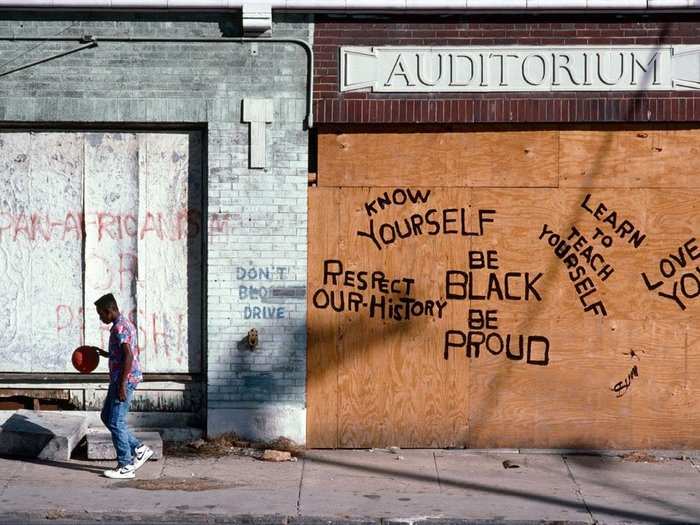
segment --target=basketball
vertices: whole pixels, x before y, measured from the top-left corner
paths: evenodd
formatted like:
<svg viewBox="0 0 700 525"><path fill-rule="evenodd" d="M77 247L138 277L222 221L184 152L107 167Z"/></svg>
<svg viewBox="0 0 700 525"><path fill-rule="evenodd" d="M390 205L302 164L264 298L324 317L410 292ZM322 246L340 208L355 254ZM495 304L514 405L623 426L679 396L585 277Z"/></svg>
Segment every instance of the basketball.
<svg viewBox="0 0 700 525"><path fill-rule="evenodd" d="M81 373L86 374L95 370L99 362L99 356L97 352L93 347L87 346L80 346L73 351L72 358L72 365Z"/></svg>

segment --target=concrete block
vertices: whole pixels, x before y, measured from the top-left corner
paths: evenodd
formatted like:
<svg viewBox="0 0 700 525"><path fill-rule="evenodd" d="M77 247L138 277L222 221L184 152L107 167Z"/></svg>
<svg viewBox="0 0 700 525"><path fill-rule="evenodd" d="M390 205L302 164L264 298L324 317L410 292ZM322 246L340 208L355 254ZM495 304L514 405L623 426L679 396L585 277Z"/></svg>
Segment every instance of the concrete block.
<svg viewBox="0 0 700 525"><path fill-rule="evenodd" d="M87 432L87 419L85 415L58 411L45 411L19 410L13 414L2 424L0 434L0 455L34 458L56 461L68 461L74 448Z"/></svg>
<svg viewBox="0 0 700 525"><path fill-rule="evenodd" d="M281 436L291 439L298 444L305 444L306 438L306 409L302 404L282 403L260 403L260 404L235 408L214 408L210 407L207 413L207 435L212 437L226 433L233 432L246 439L261 441L269 441ZM267 392L261 397L270 397ZM247 396L252 397L249 391ZM237 396L242 394L236 392Z"/></svg>
<svg viewBox="0 0 700 525"><path fill-rule="evenodd" d="M87 434L87 453L88 459L95 460L107 460L116 459L116 452L112 442L111 433L104 431L92 431ZM158 459L162 458L163 452L163 441L159 432L134 432L134 436L155 451L151 459Z"/></svg>

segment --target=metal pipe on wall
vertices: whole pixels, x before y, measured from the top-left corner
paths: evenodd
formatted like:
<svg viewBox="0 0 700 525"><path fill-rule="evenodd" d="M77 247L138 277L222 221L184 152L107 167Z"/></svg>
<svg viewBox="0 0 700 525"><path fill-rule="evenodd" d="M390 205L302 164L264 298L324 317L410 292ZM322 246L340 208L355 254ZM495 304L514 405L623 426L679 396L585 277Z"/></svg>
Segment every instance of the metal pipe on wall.
<svg viewBox="0 0 700 525"><path fill-rule="evenodd" d="M47 41L78 42L87 44L79 48L28 64L0 74L0 77L74 52L90 47L95 47L100 42L144 42L167 43L210 43L219 44L242 43L289 43L299 45L305 50L307 58L307 88L306 99L307 107L305 120L307 128L313 128L314 122L313 111L314 67L314 57L313 50L310 44L302 39L290 38L276 38L272 37L258 38L243 37L221 38L166 38L134 36L130 37L118 36L109 36L97 37L93 35L87 36L62 37L52 36L16 36L0 35L0 41L32 41L36 42Z"/></svg>

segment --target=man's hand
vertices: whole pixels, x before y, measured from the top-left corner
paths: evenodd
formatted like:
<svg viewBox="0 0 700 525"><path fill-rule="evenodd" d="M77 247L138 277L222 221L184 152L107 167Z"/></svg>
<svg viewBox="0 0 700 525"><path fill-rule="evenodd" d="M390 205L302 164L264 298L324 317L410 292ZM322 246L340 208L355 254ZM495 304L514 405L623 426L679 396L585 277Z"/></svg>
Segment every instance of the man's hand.
<svg viewBox="0 0 700 525"><path fill-rule="evenodd" d="M118 393L118 397L121 402L122 402L126 401L127 397L127 393L126 384L122 382L119 386Z"/></svg>
<svg viewBox="0 0 700 525"><path fill-rule="evenodd" d="M98 355L99 355L103 357L109 357L109 353L105 351L104 351L98 347L91 346L93 347L90 347L98 353Z"/></svg>

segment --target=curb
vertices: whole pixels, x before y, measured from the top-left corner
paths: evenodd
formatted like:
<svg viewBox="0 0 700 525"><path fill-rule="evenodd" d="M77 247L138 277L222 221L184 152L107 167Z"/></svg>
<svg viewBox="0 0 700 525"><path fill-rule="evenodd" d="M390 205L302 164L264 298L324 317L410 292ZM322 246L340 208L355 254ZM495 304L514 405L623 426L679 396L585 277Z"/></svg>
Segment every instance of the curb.
<svg viewBox="0 0 700 525"><path fill-rule="evenodd" d="M208 513L184 513L177 511L167 511L161 514L125 513L117 514L113 513L67 512L58 509L40 512L20 512L12 514L0 514L0 525L16 525L24 522L35 523L49 523L53 525L74 525L91 524L103 522L113 523L168 525L193 524L262 525L496 525L500 524L515 525L557 525L561 524L580 525L591 525L586 522L576 521L514 520L445 518L416 517L412 518L399 517L385 518L335 518L310 516L262 515L220 515Z"/></svg>

